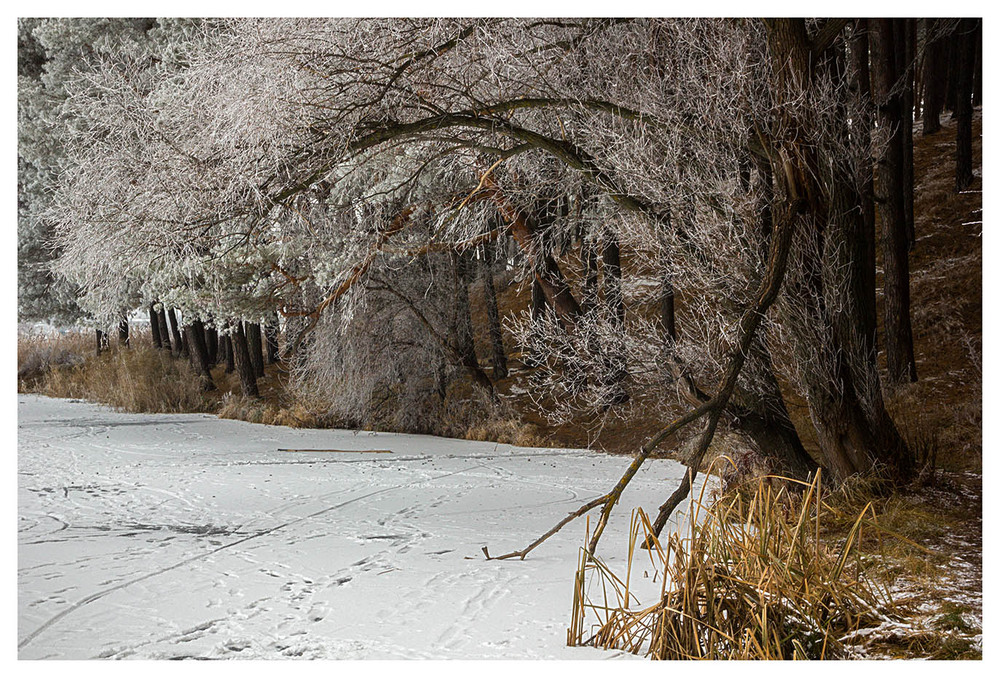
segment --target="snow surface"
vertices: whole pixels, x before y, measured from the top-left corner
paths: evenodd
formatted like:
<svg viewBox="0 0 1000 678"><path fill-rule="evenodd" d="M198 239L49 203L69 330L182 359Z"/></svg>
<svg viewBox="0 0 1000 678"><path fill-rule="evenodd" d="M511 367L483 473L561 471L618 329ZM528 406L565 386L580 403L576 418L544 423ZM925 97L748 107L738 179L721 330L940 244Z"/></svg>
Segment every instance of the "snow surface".
<svg viewBox="0 0 1000 678"><path fill-rule="evenodd" d="M612 488L631 460L583 450L535 449L426 436L262 426L199 414L132 415L87 403L18 394L18 658L271 658L600 659L618 654L564 646L571 610L573 577L585 533L585 518L572 523L523 560L486 561L480 548L487 544L493 555L522 548L584 502ZM683 466L673 461L649 460L630 484L603 537L598 555L622 572L632 507L654 511L682 476ZM361 450L385 449L392 453L282 452L279 448ZM656 591L646 557L646 588Z"/></svg>

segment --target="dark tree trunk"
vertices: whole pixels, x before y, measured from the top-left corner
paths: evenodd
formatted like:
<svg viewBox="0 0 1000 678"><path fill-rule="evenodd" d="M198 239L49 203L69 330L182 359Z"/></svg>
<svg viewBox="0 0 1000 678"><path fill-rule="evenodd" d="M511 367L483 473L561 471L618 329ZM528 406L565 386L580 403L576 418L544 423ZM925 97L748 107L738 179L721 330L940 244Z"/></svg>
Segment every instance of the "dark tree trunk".
<svg viewBox="0 0 1000 678"><path fill-rule="evenodd" d="M193 366L200 377L203 391L217 390L210 372L204 326L201 320L196 319L184 326L184 331L189 349L189 355Z"/></svg>
<svg viewBox="0 0 1000 678"><path fill-rule="evenodd" d="M675 296L674 289L670 275L665 271L661 277L660 310L660 319L664 335L670 339L671 343L676 342L677 336L675 313Z"/></svg>
<svg viewBox="0 0 1000 678"><path fill-rule="evenodd" d="M257 323L244 323L251 362L253 367L256 378L260 378L264 376L264 364L262 334L260 325Z"/></svg>
<svg viewBox="0 0 1000 678"><path fill-rule="evenodd" d="M913 117L914 97L913 82L915 51L915 19L894 19L894 32L897 73L902 84L901 99L901 129L903 157L902 161L903 201L905 224L908 242L908 250L912 250L916 244L914 224L914 202L913 185L914 181L913 160Z"/></svg>
<svg viewBox="0 0 1000 678"><path fill-rule="evenodd" d="M973 85L973 96L972 100L974 108L982 106L983 73L982 69L983 65L982 21L980 18L977 23L975 39L976 49L976 62Z"/></svg>
<svg viewBox="0 0 1000 678"><path fill-rule="evenodd" d="M484 293L492 352L493 370L493 380L499 380L507 377L508 371L497 298L493 275L494 258L494 249L491 243L487 242L484 246L484 256L482 262Z"/></svg>
<svg viewBox="0 0 1000 678"><path fill-rule="evenodd" d="M794 478L804 479L816 471L818 465L808 454L789 415L771 364L771 357L763 341L754 341L752 350L755 358L767 368L759 373L767 383L758 385L764 393L764 405L751 408L741 406L737 398L728 409L734 420L733 429L757 447L773 466L769 472Z"/></svg>
<svg viewBox="0 0 1000 678"><path fill-rule="evenodd" d="M155 309L155 302L150 304L149 311L150 325L153 344L156 349L162 348L162 339L159 328L158 315Z"/></svg>
<svg viewBox="0 0 1000 678"><path fill-rule="evenodd" d="M98 329L95 331L96 343L96 355L99 357L103 350L107 350L109 346L109 342L107 334L102 329Z"/></svg>
<svg viewBox="0 0 1000 678"><path fill-rule="evenodd" d="M884 316L885 350L890 384L894 387L917 379L910 314L910 303L908 257L909 241L906 228L904 200L903 138L901 132L901 99L893 89L898 77L895 67L895 45L892 19L872 19L871 46L872 57L873 93L881 128L892 131L885 151L878 161L878 199L881 217L881 239L884 275Z"/></svg>
<svg viewBox="0 0 1000 678"><path fill-rule="evenodd" d="M167 311L167 317L169 321L170 332L173 339L173 352L175 356L183 356L188 357L189 352L186 348L185 343L178 326L175 309L171 308Z"/></svg>
<svg viewBox="0 0 1000 678"><path fill-rule="evenodd" d="M163 349L168 351L173 352L170 336L170 331L165 311L163 306L161 303L156 315Z"/></svg>
<svg viewBox="0 0 1000 678"><path fill-rule="evenodd" d="M939 20L928 18L926 22L924 68L923 84L924 88L923 117L923 135L930 135L940 130L940 116L943 106L947 76L947 50L948 42L947 38L940 35L941 27Z"/></svg>
<svg viewBox="0 0 1000 678"><path fill-rule="evenodd" d="M223 359L225 362L225 373L228 374L234 372L235 368L234 354L233 347L233 343L231 334L227 334L222 337L221 346L222 347Z"/></svg>
<svg viewBox="0 0 1000 678"><path fill-rule="evenodd" d="M913 120L921 120L923 108L924 78L926 55L926 19L914 19L914 38L915 60L913 64L914 75L913 96L914 109Z"/></svg>
<svg viewBox="0 0 1000 678"><path fill-rule="evenodd" d="M862 163L859 199L862 219L857 235L846 240L857 246L856 254L857 260L854 264L858 269L855 273L859 278L858 286L854 290L861 333L870 343L873 351L877 351L876 261L876 211L874 197L874 165L870 160ZM852 85L860 101L871 101L871 86L869 66L869 45L867 20L861 18L857 23L851 40L851 62ZM866 108L854 116L852 123L860 136L866 142L871 138L872 120Z"/></svg>
<svg viewBox="0 0 1000 678"><path fill-rule="evenodd" d="M253 364L251 360L246 334L242 322L236 322L230 337L233 357L236 371L240 381L242 392L245 397L259 397L259 393Z"/></svg>
<svg viewBox="0 0 1000 678"><path fill-rule="evenodd" d="M956 191L961 192L970 186L973 180L972 133L972 100L974 85L975 62L978 19L961 19L956 35L958 57L957 61L956 96L955 114L957 122L956 143Z"/></svg>
<svg viewBox="0 0 1000 678"><path fill-rule="evenodd" d="M602 253L603 263L603 273L602 278L605 302L616 319L619 326L624 326L625 310L622 289L622 277L620 257L620 247L616 234L606 231Z"/></svg>
<svg viewBox="0 0 1000 678"><path fill-rule="evenodd" d="M661 326L664 336L668 340L671 350L677 339L675 308L675 294L666 247L662 242L660 259L661 269L661 285L659 311ZM668 228L671 221L671 217L668 210L667 222Z"/></svg>
<svg viewBox="0 0 1000 678"><path fill-rule="evenodd" d="M879 399L865 403L861 389L879 390L877 367L869 357L856 355L843 333L853 334L863 321L860 313L869 292L859 289L867 279L863 256L854 251L864 239L851 236L851 229L860 230L865 226L858 205L852 169L820 155L822 150L799 141L811 135L803 126L815 123L797 118L792 108L782 112L782 145L773 156L776 204L775 219L803 218L811 221L804 233L815 240L815 245L803 248L804 260L795 279L786 282L788 299L812 308L808 315L825 324L807 331L790 331L794 355L801 365L817 364L817 369L802 369L802 383L824 461L838 481L858 472L869 472L878 461L889 465L901 480L908 474L908 451ZM813 60L803 19L781 19L768 22L768 41L778 80L777 89L812 88ZM873 90L884 115L885 97L877 97L886 82L885 73L894 63L891 20L871 21ZM794 329L800 312L792 307L792 315L783 319ZM813 339L816 328L824 334L819 342ZM831 199L821 187L821 182L829 186ZM901 240L905 259L905 232Z"/></svg>
<svg viewBox="0 0 1000 678"><path fill-rule="evenodd" d="M216 365L219 361L219 339L218 330L214 327L206 327L205 330L206 339L207 357L209 365Z"/></svg>
<svg viewBox="0 0 1000 678"><path fill-rule="evenodd" d="M118 329L118 343L120 348L124 348L130 346L129 327L127 316L123 314L122 318L119 320Z"/></svg>
<svg viewBox="0 0 1000 678"><path fill-rule="evenodd" d="M276 312L272 312L265 325L264 331L266 343L266 359L269 364L275 364L279 362L279 346L278 342L279 328L278 318Z"/></svg>
<svg viewBox="0 0 1000 678"><path fill-rule="evenodd" d="M945 93L943 105L945 111L955 112L957 100L957 83L959 75L961 54L961 38L956 30L950 34L948 41L948 58L947 77L945 85Z"/></svg>
<svg viewBox="0 0 1000 678"><path fill-rule="evenodd" d="M540 322L548 305L544 290L538 276L537 275L532 278L531 289L531 297L530 316L533 322ZM535 347L532 345L527 347L524 353L523 363L529 367L540 365L540 357L537 353Z"/></svg>
<svg viewBox="0 0 1000 678"><path fill-rule="evenodd" d="M584 267L584 275L581 298L581 307L583 312L587 313L596 307L599 299L598 274L599 276L598 255L597 249L592 241L584 238L581 243L581 257Z"/></svg>
<svg viewBox="0 0 1000 678"><path fill-rule="evenodd" d="M470 272L471 266L468 252L452 254L454 277L455 301L452 321L455 353L464 369L468 372L470 377L491 396L496 395L493 383L482 369L476 355L469 297L468 289L470 281Z"/></svg>

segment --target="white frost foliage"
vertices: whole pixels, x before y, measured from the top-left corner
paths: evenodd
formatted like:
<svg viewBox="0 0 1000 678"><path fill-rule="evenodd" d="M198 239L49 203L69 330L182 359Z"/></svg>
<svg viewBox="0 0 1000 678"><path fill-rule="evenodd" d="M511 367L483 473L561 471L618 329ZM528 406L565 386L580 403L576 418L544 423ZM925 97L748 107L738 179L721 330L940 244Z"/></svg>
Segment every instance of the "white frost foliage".
<svg viewBox="0 0 1000 678"><path fill-rule="evenodd" d="M258 319L275 308L292 318L319 318L294 379L303 388L326 392L335 410L360 418L381 389L439 388L439 365L408 381L395 372L404 361L456 363L445 347L453 306L438 263L418 263L439 251L470 249L495 230L502 236L511 216L484 187L500 186L505 203L537 228L531 243L519 232L521 278L536 253L554 256L568 272L580 241L602 246L613 234L625 255L625 322L600 305L570 322L516 320L510 330L545 363L534 392L559 421L576 411L610 408L626 387L639 401L676 401L676 359L699 384L714 384L735 345L737 322L764 276L771 223L771 164L759 147L782 138L786 118L802 120L803 143L826 159L820 173L841 172L857 182L874 143L842 123L867 111L843 83L820 73L811 89L776 87L763 25L752 20L456 19L233 19L177 31L175 39L101 59L66 92L74 124L64 133L70 159L48 216L58 225L59 272L83 290L85 307L106 318L131 301L159 299L192 315ZM812 348L796 369L832 370L835 350L829 343L829 311L798 297L780 302L738 385L743 402L771 397L769 355L787 367L792 346ZM797 237L786 287L815 296L809 262L824 257L805 224ZM678 341L667 341L650 311L669 282L683 308ZM394 351L391 361L379 361L381 350Z"/></svg>

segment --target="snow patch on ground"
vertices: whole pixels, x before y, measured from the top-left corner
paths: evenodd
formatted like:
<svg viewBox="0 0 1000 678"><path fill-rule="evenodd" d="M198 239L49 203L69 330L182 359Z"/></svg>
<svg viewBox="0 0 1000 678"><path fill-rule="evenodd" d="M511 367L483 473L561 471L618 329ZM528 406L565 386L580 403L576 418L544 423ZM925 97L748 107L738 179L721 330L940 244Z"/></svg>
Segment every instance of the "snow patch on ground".
<svg viewBox="0 0 1000 678"><path fill-rule="evenodd" d="M609 490L630 460L585 450L535 449L423 436L263 426L198 414L133 415L86 403L19 394L18 401L18 658L338 658L588 659L609 656L595 649L565 647L578 554L584 539L585 521L573 523L522 561L485 561L480 549L487 544L494 555L523 547L579 505ZM602 539L601 556L610 565L625 563L629 515L635 506L653 512L680 480L685 467L669 460L649 460L630 484Z"/></svg>

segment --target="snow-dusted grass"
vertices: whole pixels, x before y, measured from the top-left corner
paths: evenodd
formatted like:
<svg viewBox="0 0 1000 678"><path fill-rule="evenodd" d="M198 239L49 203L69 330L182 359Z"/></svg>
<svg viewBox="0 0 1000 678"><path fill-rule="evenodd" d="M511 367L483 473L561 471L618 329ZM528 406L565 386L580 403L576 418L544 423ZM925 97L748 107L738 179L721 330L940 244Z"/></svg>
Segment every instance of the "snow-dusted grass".
<svg viewBox="0 0 1000 678"><path fill-rule="evenodd" d="M585 521L572 524L522 561L485 561L480 547L499 553L522 547L582 503L610 489L630 460L582 450L538 449L421 436L263 426L198 414L144 415L118 413L101 406L20 394L18 398L18 653L20 658L278 658L282 657L359 658L579 659L608 657L602 650L565 647L579 549L584 540ZM649 459L626 491L601 542L601 556L611 566L624 564L631 508L654 510L680 479L684 467L672 461Z"/></svg>

